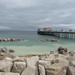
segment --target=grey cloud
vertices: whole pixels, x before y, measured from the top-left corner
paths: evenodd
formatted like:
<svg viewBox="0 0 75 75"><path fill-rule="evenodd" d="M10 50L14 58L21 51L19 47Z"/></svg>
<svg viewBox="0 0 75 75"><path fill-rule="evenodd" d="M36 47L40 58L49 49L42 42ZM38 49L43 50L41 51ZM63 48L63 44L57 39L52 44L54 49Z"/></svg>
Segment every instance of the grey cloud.
<svg viewBox="0 0 75 75"><path fill-rule="evenodd" d="M74 5L75 1L73 0L62 0L64 1L58 0L31 0L33 1L29 0L10 0L12 1L8 0L0 0L0 27L1 25L3 26L11 28L12 29L19 30L23 29L21 30L36 30L41 27L51 27L53 28L58 27L58 28L61 27L57 24L63 25L61 24L75 24L75 15L74 17L75 11L75 3ZM63 27L63 28L67 27L65 28L70 28L70 26L66 27L68 26ZM58 26L55 26L56 25Z"/></svg>

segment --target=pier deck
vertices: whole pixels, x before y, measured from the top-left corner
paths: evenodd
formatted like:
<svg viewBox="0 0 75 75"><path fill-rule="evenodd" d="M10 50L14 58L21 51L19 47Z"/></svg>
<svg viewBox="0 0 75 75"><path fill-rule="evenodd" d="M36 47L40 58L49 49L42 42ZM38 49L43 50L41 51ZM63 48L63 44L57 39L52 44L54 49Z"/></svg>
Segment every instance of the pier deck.
<svg viewBox="0 0 75 75"><path fill-rule="evenodd" d="M75 32L73 31L64 31L66 32L60 31L38 31L37 33L41 35L48 35L53 36L66 38L70 38L75 39Z"/></svg>

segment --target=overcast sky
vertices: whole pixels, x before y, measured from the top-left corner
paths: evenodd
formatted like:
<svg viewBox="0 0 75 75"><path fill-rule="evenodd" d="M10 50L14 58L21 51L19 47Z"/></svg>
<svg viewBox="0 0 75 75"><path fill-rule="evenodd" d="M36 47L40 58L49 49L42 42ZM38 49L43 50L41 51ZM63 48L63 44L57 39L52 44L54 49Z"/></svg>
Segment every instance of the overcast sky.
<svg viewBox="0 0 75 75"><path fill-rule="evenodd" d="M0 30L37 30L38 28L47 27L59 29L74 29L75 31L75 0L0 0Z"/></svg>

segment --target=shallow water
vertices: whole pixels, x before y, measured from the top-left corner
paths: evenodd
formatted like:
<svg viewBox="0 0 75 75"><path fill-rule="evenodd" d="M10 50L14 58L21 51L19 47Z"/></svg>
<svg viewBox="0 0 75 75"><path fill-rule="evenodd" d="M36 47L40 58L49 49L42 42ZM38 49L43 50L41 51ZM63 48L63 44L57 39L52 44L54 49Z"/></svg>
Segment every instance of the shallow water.
<svg viewBox="0 0 75 75"><path fill-rule="evenodd" d="M51 50L55 50L53 51L57 52L57 48L61 46L67 48L71 51L74 51L75 49L75 40L73 39L61 38L50 36L42 35L38 35L37 32L32 32L34 31L30 32L32 31L0 31L0 38L19 38L26 39L24 41L14 42L0 42L0 48L5 47L7 47L9 49L13 49L16 51L12 54L16 55L20 55L33 54L49 54ZM60 41L58 42L43 42L39 40L44 40L45 39L56 39Z"/></svg>

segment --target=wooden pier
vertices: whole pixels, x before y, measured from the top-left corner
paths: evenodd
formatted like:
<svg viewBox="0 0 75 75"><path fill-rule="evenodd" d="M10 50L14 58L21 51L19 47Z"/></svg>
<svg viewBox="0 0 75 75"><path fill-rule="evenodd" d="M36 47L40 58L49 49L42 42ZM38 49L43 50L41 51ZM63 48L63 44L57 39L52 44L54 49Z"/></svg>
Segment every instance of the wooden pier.
<svg viewBox="0 0 75 75"><path fill-rule="evenodd" d="M60 31L39 31L38 29L37 33L41 35L47 35L59 37L68 38L75 39L75 32L73 31L64 31L66 32Z"/></svg>

